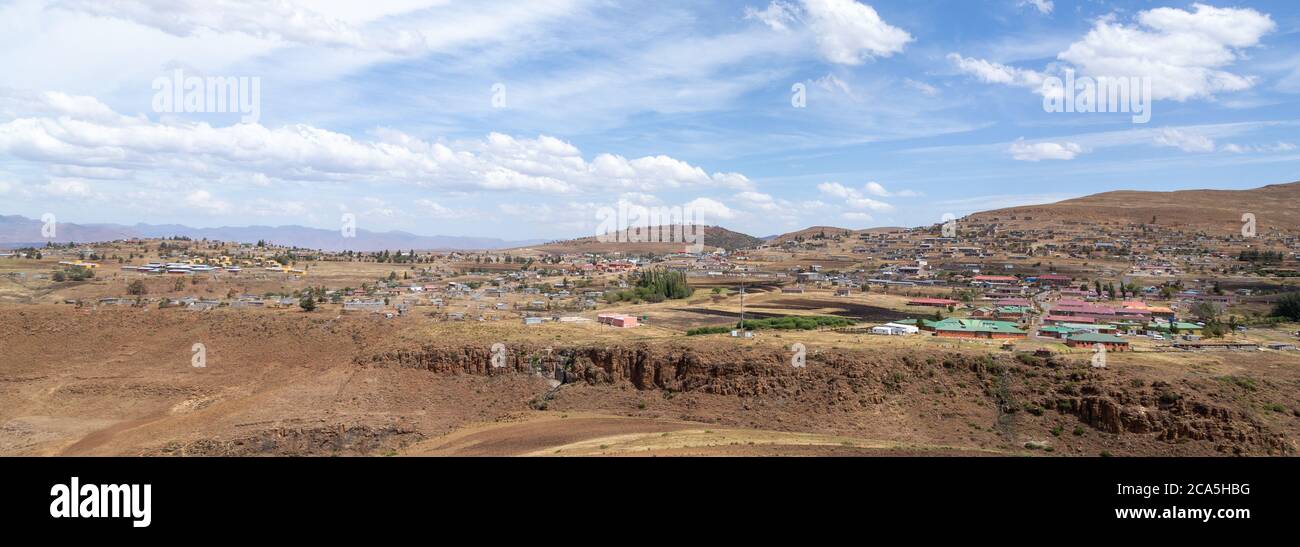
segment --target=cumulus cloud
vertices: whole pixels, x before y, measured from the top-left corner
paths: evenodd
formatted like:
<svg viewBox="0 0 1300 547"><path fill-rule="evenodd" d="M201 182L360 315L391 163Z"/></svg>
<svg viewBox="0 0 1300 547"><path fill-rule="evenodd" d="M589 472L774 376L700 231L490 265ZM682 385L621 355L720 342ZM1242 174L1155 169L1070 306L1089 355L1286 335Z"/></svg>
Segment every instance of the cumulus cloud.
<svg viewBox="0 0 1300 547"><path fill-rule="evenodd" d="M1216 93L1245 90L1254 84L1254 78L1222 70L1242 57L1240 50L1258 45L1261 38L1276 27L1270 16L1248 8L1219 8L1196 3L1189 12L1175 8L1160 8L1139 12L1136 26L1106 19L1099 20L1088 34L1059 55L1059 59L1073 64L1088 76L1148 76L1152 78L1153 98L1181 101L1212 96Z"/></svg>
<svg viewBox="0 0 1300 547"><path fill-rule="evenodd" d="M1188 10L1165 7L1142 11L1129 23L1113 15L1099 18L1087 34L1056 56L1060 62L1051 68L1058 71L1070 68L1085 76L1097 78L1150 77L1153 99L1181 101L1210 98L1219 93L1250 89L1256 82L1256 78L1231 72L1226 69L1245 56L1244 50L1259 45L1262 38L1277 27L1270 16L1249 8L1221 8L1197 3ZM962 72L973 75L985 82L1025 87L1040 87L1044 73L952 53L947 57Z"/></svg>
<svg viewBox="0 0 1300 547"><path fill-rule="evenodd" d="M817 185L818 190L824 194L841 200L850 207L856 209L867 209L875 211L889 211L893 209L892 204L866 197L863 191L849 187L837 182L827 182Z"/></svg>
<svg viewBox="0 0 1300 547"><path fill-rule="evenodd" d="M191 209L203 211L212 214L219 214L228 212L231 207L229 203L216 198L208 190L193 190L185 196L184 201Z"/></svg>
<svg viewBox="0 0 1300 547"><path fill-rule="evenodd" d="M217 127L205 123L163 122L119 116L90 97L46 96L44 108L64 115L19 117L0 124L0 154L58 169L123 178L139 172L165 177L179 176L216 181L242 180L265 185L274 181L399 183L456 190L524 191L547 194L608 190L642 191L663 188L753 190L753 183L741 173L708 171L664 154L630 159L606 152L588 162L576 146L549 135L523 139L495 132L480 140L430 142L393 130L377 130L370 141L303 124L271 128L256 123Z"/></svg>
<svg viewBox="0 0 1300 547"><path fill-rule="evenodd" d="M900 52L914 39L907 31L891 25L884 21L872 6L853 0L802 0L798 6L788 2L775 0L761 11L751 7L745 9L745 18L758 20L777 31L790 31L796 23L802 23L804 28L811 33L820 54L828 62L846 65L858 65L878 57L888 57Z"/></svg>
<svg viewBox="0 0 1300 547"><path fill-rule="evenodd" d="M1060 143L1054 142L1026 142L1022 139L1019 139L1010 146L1009 151L1014 159L1021 161L1030 161L1035 162L1043 160L1071 160L1086 151L1082 146L1073 142L1064 142Z"/></svg>
<svg viewBox="0 0 1300 547"><path fill-rule="evenodd" d="M837 64L858 65L874 57L888 57L903 50L904 45L914 40L909 33L886 23L872 7L853 0L803 0L808 26L815 34L821 53L830 61Z"/></svg>
<svg viewBox="0 0 1300 547"><path fill-rule="evenodd" d="M706 224L712 219L722 219L724 220L736 218L737 213L721 202L710 198L696 198L685 205L686 209L694 211Z"/></svg>

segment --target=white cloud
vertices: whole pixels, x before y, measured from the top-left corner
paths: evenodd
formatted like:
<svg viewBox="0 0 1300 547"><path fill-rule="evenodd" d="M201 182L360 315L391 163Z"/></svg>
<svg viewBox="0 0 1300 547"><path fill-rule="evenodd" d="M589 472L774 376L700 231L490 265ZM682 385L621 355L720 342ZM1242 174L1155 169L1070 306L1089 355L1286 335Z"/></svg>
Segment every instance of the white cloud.
<svg viewBox="0 0 1300 547"><path fill-rule="evenodd" d="M835 64L858 65L877 57L888 57L899 52L914 39L909 33L884 21L872 6L853 0L801 0L801 6L778 0L772 2L762 11L748 6L745 11L745 19L757 19L776 31L789 32L796 22L802 22L817 44L818 51L825 60Z"/></svg>
<svg viewBox="0 0 1300 547"><path fill-rule="evenodd" d="M872 7L853 0L803 0L808 26L815 34L820 51L827 60L836 64L858 65L874 57L888 57L903 50L904 45L914 40L909 33L886 23Z"/></svg>
<svg viewBox="0 0 1300 547"><path fill-rule="evenodd" d="M1051 14L1054 8L1054 2L1051 0L1021 0L1017 5L1022 7L1027 6L1032 6L1038 11L1043 14Z"/></svg>
<svg viewBox="0 0 1300 547"><path fill-rule="evenodd" d="M92 172L123 178L139 172L163 178L189 177L217 181L242 181L262 185L277 181L398 183L451 189L521 191L549 194L621 189L645 191L660 188L680 188L753 190L753 183L741 173L709 173L702 168L665 155L628 159L614 154L601 154L588 163L575 145L545 134L529 140L493 132L482 140L431 143L391 129L374 131L374 140L364 140L307 125L294 125L272 128L253 123L216 127L204 123L152 122L146 119L116 116L92 98L78 96L75 109L63 108L64 116L20 117L0 124L0 153L50 168ZM46 101L52 109L69 101Z"/></svg>
<svg viewBox="0 0 1300 547"><path fill-rule="evenodd" d="M620 195L619 200L634 204L645 206L654 206L663 202L657 197L651 194L640 192L625 192Z"/></svg>
<svg viewBox="0 0 1300 547"><path fill-rule="evenodd" d="M1036 162L1042 160L1071 160L1086 150L1080 145L1073 142L1065 142L1061 143L1053 142L1026 142L1022 139L1019 139L1010 146L1009 151L1014 159L1021 161L1029 161Z"/></svg>
<svg viewBox="0 0 1300 547"><path fill-rule="evenodd" d="M1244 90L1254 85L1254 78L1221 70L1241 58L1240 50L1257 45L1262 37L1276 27L1270 16L1248 8L1219 8L1195 3L1190 12L1174 8L1160 8L1139 12L1136 25L1128 25L1104 18L1096 22L1094 28L1080 41L1074 43L1057 57L1076 66L1086 75L1115 77L1134 76L1152 78L1153 98L1179 101L1210 97L1217 93Z"/></svg>
<svg viewBox="0 0 1300 547"><path fill-rule="evenodd" d="M443 0L405 0L358 3L302 2L291 0L119 0L108 2L97 0L63 0L55 5L63 11L130 22L177 37L217 36L242 35L279 45L317 46L404 55L411 55L465 45L504 40L531 24L564 14L577 7L580 2L566 0L511 3L508 10L481 1L467 6L452 4Z"/></svg>
<svg viewBox="0 0 1300 547"><path fill-rule="evenodd" d="M881 197L915 197L923 194L912 190L905 190L893 192L887 190L884 186L877 182L872 181L865 184L864 188L869 194Z"/></svg>
<svg viewBox="0 0 1300 547"><path fill-rule="evenodd" d="M214 197L210 192L201 189L192 191L185 196L184 203L193 209L205 212L211 214L221 214L230 211L230 204Z"/></svg>
<svg viewBox="0 0 1300 547"><path fill-rule="evenodd" d="M799 8L788 3L777 0L770 3L767 8L760 10L747 6L744 11L744 18L749 19L756 19L775 30L784 32L790 30L790 26L798 20Z"/></svg>
<svg viewBox="0 0 1300 547"><path fill-rule="evenodd" d="M1290 152L1298 149L1295 144L1287 142L1278 142L1273 144L1259 145L1242 145L1231 143L1220 146L1220 150L1231 153L1273 153Z"/></svg>
<svg viewBox="0 0 1300 547"><path fill-rule="evenodd" d="M949 53L946 58L951 62L962 72L972 75L987 83L1003 84L1031 88L1037 88L1042 85L1045 75L1033 70L1023 69L981 59L963 57L956 53Z"/></svg>
<svg viewBox="0 0 1300 547"><path fill-rule="evenodd" d="M88 184L81 180L56 178L49 181L42 188L45 194L53 197L62 198L89 198L95 196Z"/></svg>
<svg viewBox="0 0 1300 547"><path fill-rule="evenodd" d="M1246 90L1256 83L1256 78L1232 73L1225 69L1244 57L1243 50L1259 45L1261 39L1277 27L1270 16L1248 8L1219 8L1195 3L1190 11L1166 7L1138 12L1134 23L1126 24L1113 15L1099 18L1087 34L1056 56L1063 64L1054 64L1050 69L1058 72L1071 67L1082 75L1097 78L1150 77L1153 99L1181 101L1210 98L1219 93ZM1041 89L1044 74L981 59L967 58L953 52L948 57L961 71L975 76L985 82Z"/></svg>
<svg viewBox="0 0 1300 547"><path fill-rule="evenodd" d="M870 222L875 219L869 214L860 212L846 212L841 215L843 219L861 222Z"/></svg>
<svg viewBox="0 0 1300 547"><path fill-rule="evenodd" d="M939 90L935 87L926 83L908 78L903 81L905 85L927 96L933 97L939 95Z"/></svg>
<svg viewBox="0 0 1300 547"><path fill-rule="evenodd" d="M1155 136L1155 141L1158 145L1178 148L1186 152L1199 153L1206 153L1215 151L1216 145L1214 140L1206 136L1188 131L1170 128L1163 130Z"/></svg>
<svg viewBox="0 0 1300 547"><path fill-rule="evenodd" d="M685 205L686 209L694 211L697 216L705 223L711 223L713 219L732 219L736 217L736 213L721 202L708 198L696 198Z"/></svg>
<svg viewBox="0 0 1300 547"><path fill-rule="evenodd" d="M855 98L850 85L833 74L827 74L827 75L817 79L812 82L822 88L833 93L837 91L851 98Z"/></svg>
<svg viewBox="0 0 1300 547"><path fill-rule="evenodd" d="M894 208L891 204L865 197L862 191L845 186L837 182L828 182L817 185L818 190L827 195L843 200L845 204L854 209L868 209L876 211L889 211Z"/></svg>

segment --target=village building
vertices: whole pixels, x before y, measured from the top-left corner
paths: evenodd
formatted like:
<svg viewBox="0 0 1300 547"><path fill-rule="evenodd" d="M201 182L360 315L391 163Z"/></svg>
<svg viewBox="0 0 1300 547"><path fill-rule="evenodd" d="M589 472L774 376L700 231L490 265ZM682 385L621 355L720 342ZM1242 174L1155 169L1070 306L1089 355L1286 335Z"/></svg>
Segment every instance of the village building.
<svg viewBox="0 0 1300 547"><path fill-rule="evenodd" d="M638 327L638 321L636 317L622 314L608 313L597 315L598 322L600 323L622 328Z"/></svg>
<svg viewBox="0 0 1300 547"><path fill-rule="evenodd" d="M985 320L948 318L933 324L935 335L942 337L994 339L1012 339L1027 338L1027 333L1019 328L1015 323Z"/></svg>
<svg viewBox="0 0 1300 547"><path fill-rule="evenodd" d="M1125 351L1129 349L1129 341L1114 335L1085 332L1083 333L1070 334L1066 340L1066 344L1071 347L1078 348L1094 348L1096 344L1100 344L1108 351Z"/></svg>

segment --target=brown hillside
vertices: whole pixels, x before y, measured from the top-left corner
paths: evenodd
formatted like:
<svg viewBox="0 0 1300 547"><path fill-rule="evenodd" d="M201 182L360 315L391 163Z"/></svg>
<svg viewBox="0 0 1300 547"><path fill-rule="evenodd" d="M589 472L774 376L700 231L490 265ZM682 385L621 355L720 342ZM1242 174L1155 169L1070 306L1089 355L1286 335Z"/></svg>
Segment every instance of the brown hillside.
<svg viewBox="0 0 1300 547"><path fill-rule="evenodd" d="M672 253L685 251L685 244L680 242L631 242L625 229L614 240L603 242L594 237L587 237L549 243L542 245L529 247L530 250L554 253L597 253L620 252L629 254ZM716 226L705 226L703 238L704 251L711 251L719 249L733 250L753 247L761 243L762 239ZM661 230L660 240L672 240L670 225L650 228Z"/></svg>
<svg viewBox="0 0 1300 547"><path fill-rule="evenodd" d="M970 215L969 220L984 222L1009 222L1030 223L1071 221L1079 223L1112 224L1151 223L1153 219L1156 225L1192 232L1240 231L1243 213L1253 213L1256 217L1258 231L1261 235L1276 232L1300 232L1300 181L1246 190L1190 190L1167 192L1129 191L1114 191L1043 205L1024 206L987 211Z"/></svg>

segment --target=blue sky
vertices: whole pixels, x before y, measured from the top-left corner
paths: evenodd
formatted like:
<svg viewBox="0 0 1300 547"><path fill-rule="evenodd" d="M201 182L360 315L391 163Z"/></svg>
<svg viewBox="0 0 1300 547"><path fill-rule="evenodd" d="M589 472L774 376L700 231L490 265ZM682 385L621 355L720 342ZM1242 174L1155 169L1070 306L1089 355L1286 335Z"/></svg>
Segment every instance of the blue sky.
<svg viewBox="0 0 1300 547"><path fill-rule="evenodd" d="M1291 1L1211 2L786 0L693 2L371 0L367 2L327 2L14 0L0 3L0 127L0 212L38 218L48 211L69 222L182 223L194 226L299 224L335 229L343 212L355 214L360 229L523 239L593 235L601 208L627 203L693 207L704 221L763 236L813 225L862 227L932 224L944 215L1067 198L1115 189L1248 188L1300 179L1300 6ZM1147 77L1153 98L1150 122L1137 124L1128 113L1046 112L1041 81L1069 70L1086 77ZM187 77L257 77L257 120L232 112L202 113L157 107L155 81L178 71Z"/></svg>

